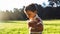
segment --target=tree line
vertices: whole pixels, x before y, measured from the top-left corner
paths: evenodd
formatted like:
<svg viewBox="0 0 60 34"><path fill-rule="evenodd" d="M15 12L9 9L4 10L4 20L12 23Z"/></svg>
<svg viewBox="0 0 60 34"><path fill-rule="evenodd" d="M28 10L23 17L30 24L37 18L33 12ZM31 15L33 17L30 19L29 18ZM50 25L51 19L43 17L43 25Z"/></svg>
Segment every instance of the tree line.
<svg viewBox="0 0 60 34"><path fill-rule="evenodd" d="M23 9L14 8L12 12L12 10L8 11L10 10L3 11L0 11L0 20L24 20L25 19L25 15L23 11Z"/></svg>
<svg viewBox="0 0 60 34"><path fill-rule="evenodd" d="M14 8L12 12L12 10L8 11L10 10L3 11L0 11L0 20L24 20L28 19L24 13L24 7L19 9L18 8ZM39 4L37 8L38 8L37 12L38 11L39 18L40 17L43 19L60 19L60 7L50 7L48 6L44 8L40 5Z"/></svg>
<svg viewBox="0 0 60 34"><path fill-rule="evenodd" d="M60 19L60 0L48 0L49 4L48 6L44 7L41 5L36 4L38 9L37 9L39 17L41 17L43 19ZM14 8L12 12L12 10L8 11L10 10L3 11L0 11L0 20L24 20L28 19L25 14L24 11L24 7L25 9L24 5L23 8L17 9L19 8ZM44 6L47 4L43 3Z"/></svg>

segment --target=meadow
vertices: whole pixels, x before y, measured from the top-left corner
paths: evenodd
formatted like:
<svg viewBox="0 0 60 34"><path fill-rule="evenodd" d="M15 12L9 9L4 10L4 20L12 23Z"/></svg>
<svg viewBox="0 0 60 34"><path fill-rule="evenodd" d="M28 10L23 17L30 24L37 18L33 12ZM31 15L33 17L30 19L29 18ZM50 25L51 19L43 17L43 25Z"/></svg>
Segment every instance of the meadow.
<svg viewBox="0 0 60 34"><path fill-rule="evenodd" d="M0 20L0 34L29 34L28 27L26 21L3 21L1 22ZM60 20L43 20L44 28L43 34L60 34Z"/></svg>

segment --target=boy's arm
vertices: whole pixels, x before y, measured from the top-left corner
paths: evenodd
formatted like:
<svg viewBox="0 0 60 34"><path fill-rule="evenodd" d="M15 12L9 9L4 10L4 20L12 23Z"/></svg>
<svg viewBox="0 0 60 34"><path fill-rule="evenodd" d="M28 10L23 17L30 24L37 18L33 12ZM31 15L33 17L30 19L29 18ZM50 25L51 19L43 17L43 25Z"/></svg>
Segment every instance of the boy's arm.
<svg viewBox="0 0 60 34"><path fill-rule="evenodd" d="M42 24L38 24L36 28L41 31L43 31L43 25Z"/></svg>
<svg viewBox="0 0 60 34"><path fill-rule="evenodd" d="M36 25L35 21L30 21L32 22L28 22L28 28L32 27L33 28L37 27L36 26Z"/></svg>
<svg viewBox="0 0 60 34"><path fill-rule="evenodd" d="M41 19L39 18L37 18L37 24L36 28L40 31L43 31L43 23Z"/></svg>

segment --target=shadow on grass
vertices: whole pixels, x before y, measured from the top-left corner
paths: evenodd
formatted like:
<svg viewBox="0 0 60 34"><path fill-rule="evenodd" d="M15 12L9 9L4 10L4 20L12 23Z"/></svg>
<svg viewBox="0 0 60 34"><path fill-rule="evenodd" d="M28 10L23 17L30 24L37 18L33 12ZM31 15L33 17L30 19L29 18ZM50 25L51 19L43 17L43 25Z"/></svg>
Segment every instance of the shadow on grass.
<svg viewBox="0 0 60 34"><path fill-rule="evenodd" d="M49 25L60 26L60 24L43 24L45 25Z"/></svg>
<svg viewBox="0 0 60 34"><path fill-rule="evenodd" d="M22 23L27 20L0 20L0 23L15 23L22 22Z"/></svg>
<svg viewBox="0 0 60 34"><path fill-rule="evenodd" d="M10 21L0 21L0 23L16 23L18 22Z"/></svg>

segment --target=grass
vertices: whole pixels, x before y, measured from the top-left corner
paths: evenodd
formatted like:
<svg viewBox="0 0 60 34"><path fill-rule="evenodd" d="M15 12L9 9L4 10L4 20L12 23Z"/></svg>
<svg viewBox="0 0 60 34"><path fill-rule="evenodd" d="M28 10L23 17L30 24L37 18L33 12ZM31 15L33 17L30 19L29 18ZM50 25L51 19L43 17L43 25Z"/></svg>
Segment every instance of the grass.
<svg viewBox="0 0 60 34"><path fill-rule="evenodd" d="M26 21L3 21L5 22L0 22L0 34L29 34L28 31L28 29ZM60 34L60 20L43 20L44 28L43 34Z"/></svg>

